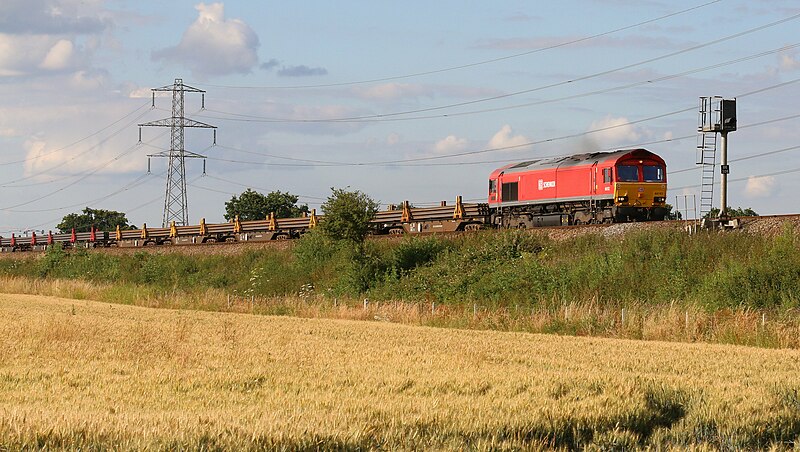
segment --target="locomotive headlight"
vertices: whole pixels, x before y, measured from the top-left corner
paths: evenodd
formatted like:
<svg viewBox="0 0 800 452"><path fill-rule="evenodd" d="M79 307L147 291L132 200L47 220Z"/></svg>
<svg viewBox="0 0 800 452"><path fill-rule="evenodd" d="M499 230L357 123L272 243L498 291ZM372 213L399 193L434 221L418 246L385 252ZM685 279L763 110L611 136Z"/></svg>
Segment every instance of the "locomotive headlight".
<svg viewBox="0 0 800 452"><path fill-rule="evenodd" d="M618 202L626 202L628 201L628 197L626 196L619 196L617 199Z"/></svg>
<svg viewBox="0 0 800 452"><path fill-rule="evenodd" d="M654 197L654 202L657 203L664 203L666 200L666 198L664 197Z"/></svg>

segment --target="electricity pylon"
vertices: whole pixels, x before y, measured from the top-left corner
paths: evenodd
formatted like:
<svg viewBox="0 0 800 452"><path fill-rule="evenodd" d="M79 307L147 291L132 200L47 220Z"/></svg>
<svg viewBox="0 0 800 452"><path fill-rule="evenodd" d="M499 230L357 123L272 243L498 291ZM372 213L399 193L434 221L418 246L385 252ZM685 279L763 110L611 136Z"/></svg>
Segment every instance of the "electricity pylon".
<svg viewBox="0 0 800 452"><path fill-rule="evenodd" d="M172 92L172 117L138 125L142 127L171 127L171 143L170 150L148 155L148 157L169 157L169 166L167 175L165 201L161 227L167 227L174 221L176 225L188 225L188 210L185 165L185 158L206 158L206 156L185 150L184 137L184 128L189 127L214 129L214 144L216 140L216 127L184 117L184 96L186 92L197 93L202 93L202 108L204 108L204 91L184 84L182 79L175 79L174 84L152 89L153 95L153 107L155 107L155 98L156 92Z"/></svg>

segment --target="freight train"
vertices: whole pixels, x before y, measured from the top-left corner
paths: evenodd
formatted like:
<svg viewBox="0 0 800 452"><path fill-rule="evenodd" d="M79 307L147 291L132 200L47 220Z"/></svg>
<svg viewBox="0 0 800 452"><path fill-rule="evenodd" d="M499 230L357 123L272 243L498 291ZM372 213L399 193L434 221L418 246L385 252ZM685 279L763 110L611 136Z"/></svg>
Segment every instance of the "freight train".
<svg viewBox="0 0 800 452"><path fill-rule="evenodd" d="M580 154L566 157L533 160L504 166L489 174L487 203L463 203L459 196L452 207L443 202L438 207L414 208L407 202L376 213L371 223L373 234L411 234L476 230L488 227L512 228L661 220L669 213L666 207L667 174L664 159L645 149ZM75 232L64 234L49 234L39 237L34 234L22 237L0 238L0 252L40 250L52 245L67 247L139 247L159 245L186 245L207 243L268 241L295 238L318 225L324 218L312 210L310 215L299 218L276 219L273 213L261 221L241 221L237 218L230 223L208 224L203 220L197 225L176 226L130 230Z"/></svg>

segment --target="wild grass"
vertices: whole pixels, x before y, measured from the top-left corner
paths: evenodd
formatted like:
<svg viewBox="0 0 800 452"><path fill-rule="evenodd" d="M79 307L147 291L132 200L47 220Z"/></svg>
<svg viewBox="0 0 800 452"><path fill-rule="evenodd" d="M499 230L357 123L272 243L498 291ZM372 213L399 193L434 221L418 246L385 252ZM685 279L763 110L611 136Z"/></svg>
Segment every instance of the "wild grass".
<svg viewBox="0 0 800 452"><path fill-rule="evenodd" d="M33 296L3 295L0 300L0 449L134 450L149 449L326 449L450 450L589 449L787 449L800 441L799 385L800 351L770 350L721 345L683 344L433 328L378 322L361 322L158 309Z"/></svg>
<svg viewBox="0 0 800 452"><path fill-rule="evenodd" d="M289 297L262 297L245 293L233 295L219 289L205 289L189 292L176 290L166 291L139 285L90 283L78 280L50 280L0 277L0 293L41 295L82 300L90 300L154 308L183 309L325 319L341 319L477 330L488 330L681 342L703 342L744 345L768 348L800 348L800 313L796 310L770 311L745 308L708 311L700 307L677 304L661 305L640 304L621 306L590 299L587 303L551 304L532 308L519 306L504 308L474 304L451 305L422 301L414 303L410 302L344 298L332 298L315 292L312 285Z"/></svg>

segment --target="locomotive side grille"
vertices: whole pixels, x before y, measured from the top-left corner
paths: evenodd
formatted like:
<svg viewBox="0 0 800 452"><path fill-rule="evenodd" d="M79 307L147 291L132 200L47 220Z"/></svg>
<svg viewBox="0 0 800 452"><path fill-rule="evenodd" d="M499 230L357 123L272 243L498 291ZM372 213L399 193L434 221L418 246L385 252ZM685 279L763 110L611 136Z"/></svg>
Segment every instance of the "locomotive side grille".
<svg viewBox="0 0 800 452"><path fill-rule="evenodd" d="M513 182L511 183L503 183L501 188L502 192L502 202L517 201L518 199L518 182Z"/></svg>

